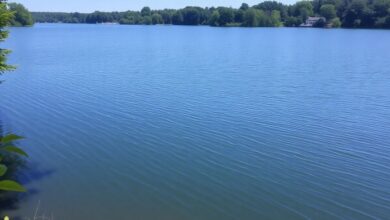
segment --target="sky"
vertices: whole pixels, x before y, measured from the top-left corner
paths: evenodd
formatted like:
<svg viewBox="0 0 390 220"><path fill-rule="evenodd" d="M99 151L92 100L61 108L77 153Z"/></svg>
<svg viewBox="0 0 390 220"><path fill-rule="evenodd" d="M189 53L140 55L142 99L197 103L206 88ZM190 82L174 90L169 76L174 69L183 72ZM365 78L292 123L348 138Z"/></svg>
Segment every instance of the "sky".
<svg viewBox="0 0 390 220"><path fill-rule="evenodd" d="M144 6L148 6L154 9L158 9L171 8L175 9L182 8L186 6L199 6L203 7L220 6L234 7L236 8L240 6L243 1L251 5L257 4L265 0L9 0L9 2L14 2L21 3L31 11L39 11L62 12L92 12L97 10L102 11L116 11L139 10ZM295 2L295 0L277 0L283 3L289 4Z"/></svg>

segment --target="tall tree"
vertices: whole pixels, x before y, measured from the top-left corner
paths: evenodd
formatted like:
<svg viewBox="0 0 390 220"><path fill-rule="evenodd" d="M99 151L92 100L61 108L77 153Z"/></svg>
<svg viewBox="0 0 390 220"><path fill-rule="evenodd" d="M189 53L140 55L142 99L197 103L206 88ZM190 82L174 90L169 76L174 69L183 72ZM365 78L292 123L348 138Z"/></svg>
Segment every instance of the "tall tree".
<svg viewBox="0 0 390 220"><path fill-rule="evenodd" d="M246 10L244 14L243 26L250 27L254 27L259 26L260 18L262 13L263 12L257 9L251 8L247 10Z"/></svg>
<svg viewBox="0 0 390 220"><path fill-rule="evenodd" d="M0 41L4 41L8 36L8 31L4 29L10 23L13 18L13 13L8 10L7 7L5 0L0 0ZM0 48L0 74L4 73L6 71L14 69L14 67L9 65L6 63L7 57L7 56L10 52L9 50Z"/></svg>
<svg viewBox="0 0 390 220"><path fill-rule="evenodd" d="M14 26L30 26L34 24L34 22L31 14L22 4L14 3L9 3L8 5L10 12L11 10L14 14L14 19L11 20L11 25Z"/></svg>
<svg viewBox="0 0 390 220"><path fill-rule="evenodd" d="M220 12L219 14L218 10L217 10L213 11L213 12L209 20L209 25L214 26L219 26Z"/></svg>
<svg viewBox="0 0 390 220"><path fill-rule="evenodd" d="M224 26L229 23L234 22L234 10L232 8L222 7L218 9L220 15L219 18L219 24L220 26Z"/></svg>
<svg viewBox="0 0 390 220"><path fill-rule="evenodd" d="M307 1L299 1L293 6L294 8L293 12L293 16L300 17L304 22L307 18L307 17L311 16L314 14L313 11L313 6L311 2Z"/></svg>
<svg viewBox="0 0 390 220"><path fill-rule="evenodd" d="M187 7L182 10L183 16L183 24L188 25L199 25L200 23L200 13L198 8L196 7Z"/></svg>
<svg viewBox="0 0 390 220"><path fill-rule="evenodd" d="M249 9L249 5L246 3L242 3L242 5L240 7L241 10L245 10Z"/></svg>
<svg viewBox="0 0 390 220"><path fill-rule="evenodd" d="M161 15L157 13L154 13L152 16L152 23L155 24L163 24L164 22L164 21Z"/></svg>
<svg viewBox="0 0 390 220"><path fill-rule="evenodd" d="M148 7L143 7L141 11L141 15L144 16L151 16L151 9Z"/></svg>
<svg viewBox="0 0 390 220"><path fill-rule="evenodd" d="M324 4L326 5L322 5L320 9L320 14L328 20L326 21L328 21L336 17L336 9L334 5L328 4Z"/></svg>
<svg viewBox="0 0 390 220"><path fill-rule="evenodd" d="M182 12L181 11L177 11L173 14L172 19L172 24L179 25L183 24L184 19L183 16Z"/></svg>

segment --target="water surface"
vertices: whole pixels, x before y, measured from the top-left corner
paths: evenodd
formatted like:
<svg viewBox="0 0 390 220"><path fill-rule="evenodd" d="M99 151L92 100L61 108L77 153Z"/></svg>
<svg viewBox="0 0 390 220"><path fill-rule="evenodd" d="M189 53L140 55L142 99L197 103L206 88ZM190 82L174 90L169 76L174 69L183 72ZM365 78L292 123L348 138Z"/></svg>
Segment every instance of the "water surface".
<svg viewBox="0 0 390 220"><path fill-rule="evenodd" d="M28 138L18 143L30 154L29 168L21 177L31 192L17 204L17 208L6 212L21 217L31 217L38 203L43 214L52 214L57 219L121 219L164 220L187 219L191 220L240 219L250 220L267 219L352 219L390 219L390 43L390 31L366 30L267 28L222 28L200 27L38 24L32 28L11 28L11 36L3 46L14 50L9 61L19 66L16 71L2 78L7 80L0 86L0 119L4 130L17 133Z"/></svg>

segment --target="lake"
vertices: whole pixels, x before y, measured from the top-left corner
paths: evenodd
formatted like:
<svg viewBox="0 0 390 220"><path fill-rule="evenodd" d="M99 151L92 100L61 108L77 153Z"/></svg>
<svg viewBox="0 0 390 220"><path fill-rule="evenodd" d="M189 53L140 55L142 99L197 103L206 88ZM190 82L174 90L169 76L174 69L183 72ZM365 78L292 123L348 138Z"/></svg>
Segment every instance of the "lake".
<svg viewBox="0 0 390 220"><path fill-rule="evenodd" d="M290 219L347 219L356 220L390 219L390 31L375 30L273 28L221 28L203 27L38 24L31 28L11 28L10 38L1 46L13 50L8 62L18 65L17 70L2 77L5 81L0 86L0 120L3 131L24 135L26 139L17 143L30 154L27 166L20 178L30 191L3 213L13 216L32 217L37 206L41 215L53 215L55 219L116 219L169 220Z"/></svg>

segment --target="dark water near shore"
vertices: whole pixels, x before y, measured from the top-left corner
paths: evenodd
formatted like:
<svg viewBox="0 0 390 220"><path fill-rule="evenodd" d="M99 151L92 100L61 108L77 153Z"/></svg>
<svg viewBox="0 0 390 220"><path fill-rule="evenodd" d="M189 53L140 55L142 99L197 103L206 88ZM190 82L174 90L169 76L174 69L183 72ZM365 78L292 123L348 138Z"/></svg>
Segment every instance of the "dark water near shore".
<svg viewBox="0 0 390 220"><path fill-rule="evenodd" d="M196 220L259 219L390 219L390 31L370 30L340 30L269 28L220 28L202 27L39 24L32 28L11 28L11 38L2 45L13 50L10 62L18 65L18 70L3 77L6 81L0 87L0 119L4 129L28 137L19 144L30 154L30 171L21 176L31 192L16 204L17 208L6 212L11 215L32 217L34 209L40 201L40 210L47 215L52 213L55 219L126 219L159 220L192 219Z"/></svg>

